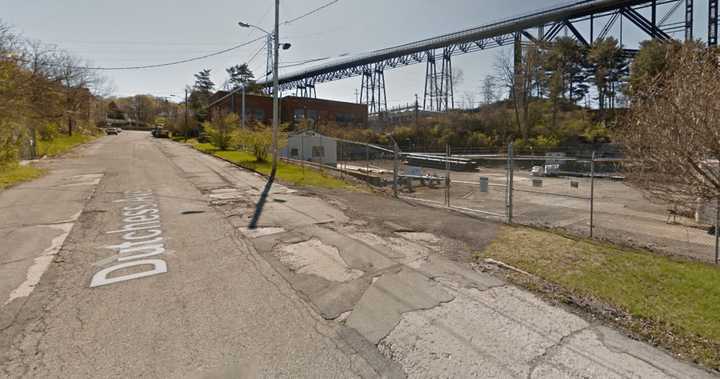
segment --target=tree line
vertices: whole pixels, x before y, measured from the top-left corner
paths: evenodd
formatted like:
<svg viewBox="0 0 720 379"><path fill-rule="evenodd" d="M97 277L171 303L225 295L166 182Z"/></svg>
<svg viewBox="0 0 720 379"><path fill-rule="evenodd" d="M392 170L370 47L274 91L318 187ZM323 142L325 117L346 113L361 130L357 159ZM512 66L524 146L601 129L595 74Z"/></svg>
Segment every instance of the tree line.
<svg viewBox="0 0 720 379"><path fill-rule="evenodd" d="M94 125L104 118L103 112L94 107L93 100L95 96L107 93L108 85L106 79L95 72L87 68L87 63L67 51L61 49L56 46L25 38L14 31L0 20L0 166L12 164L22 157L33 157L37 154L36 148L39 140L51 140L61 134L88 133Z"/></svg>
<svg viewBox="0 0 720 379"><path fill-rule="evenodd" d="M378 143L388 143L385 133L392 132L400 144L411 148L444 151L445 145L503 150L511 141L520 150L545 151L561 147L580 148L589 144L605 143L613 140L613 131L621 120L634 96L663 71L671 52L679 49L680 42L644 41L632 60L614 38L597 39L589 48L570 37L561 37L554 41L533 43L522 46L518 55L499 53L496 58L494 74L485 77L478 90L484 102L480 106L439 114L434 114L388 126L381 130L370 130L329 125L320 126L323 133L343 138Z"/></svg>

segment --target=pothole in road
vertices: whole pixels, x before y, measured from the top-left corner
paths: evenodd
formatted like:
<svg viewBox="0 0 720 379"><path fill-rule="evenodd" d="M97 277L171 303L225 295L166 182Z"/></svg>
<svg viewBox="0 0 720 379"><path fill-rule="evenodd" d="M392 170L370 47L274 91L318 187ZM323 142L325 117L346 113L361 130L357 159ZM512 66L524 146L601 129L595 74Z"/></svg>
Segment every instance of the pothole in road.
<svg viewBox="0 0 720 379"><path fill-rule="evenodd" d="M205 213L205 211L193 210L186 210L188 211L183 211L182 210L181 215L188 215L201 214Z"/></svg>

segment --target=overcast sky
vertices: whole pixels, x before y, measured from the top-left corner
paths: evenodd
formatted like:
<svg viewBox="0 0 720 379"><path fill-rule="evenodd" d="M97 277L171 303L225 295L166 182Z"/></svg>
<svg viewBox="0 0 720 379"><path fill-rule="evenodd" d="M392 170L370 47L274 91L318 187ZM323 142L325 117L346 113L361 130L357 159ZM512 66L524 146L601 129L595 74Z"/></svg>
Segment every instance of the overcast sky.
<svg viewBox="0 0 720 379"><path fill-rule="evenodd" d="M127 66L162 63L201 55L233 46L260 36L256 30L238 28L237 21L245 21L271 30L274 0L125 0L121 2L97 0L0 0L0 18L27 37L58 45L89 61L96 66ZM281 29L282 40L293 43L292 49L282 52L281 62L293 62L348 53L355 54L482 25L495 20L562 3L562 0L341 0L332 6ZM143 93L159 96L182 95L184 86L192 83L194 73L205 68L212 68L213 78L218 87L226 80L225 68L249 60L256 52L260 51L250 65L258 77L264 71L265 57L262 40L245 47L207 60L158 69L105 73L114 81L115 94L121 96ZM483 76L493 73L493 63L500 50L496 49L453 58L453 66L464 71L464 80L456 90L456 103L471 96L480 101L479 88ZM389 106L414 101L414 94L418 94L422 102L425 66L421 64L385 72ZM355 92L360 86L360 77L317 86L318 97L350 101L355 101ZM281 5L281 20L291 19L328 2L330 0L284 0ZM640 36L630 24L625 23L625 34L628 45L636 44ZM706 25L699 21L696 27L696 36L704 36ZM702 21L707 13L701 8L695 14ZM696 1L698 8L706 7L705 1ZM681 20L682 10L671 20Z"/></svg>

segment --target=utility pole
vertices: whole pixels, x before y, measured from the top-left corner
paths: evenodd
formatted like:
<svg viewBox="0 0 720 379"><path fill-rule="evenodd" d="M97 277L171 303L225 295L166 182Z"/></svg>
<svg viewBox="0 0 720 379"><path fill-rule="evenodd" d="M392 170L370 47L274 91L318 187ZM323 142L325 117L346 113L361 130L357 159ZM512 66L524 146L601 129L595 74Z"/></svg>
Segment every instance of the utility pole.
<svg viewBox="0 0 720 379"><path fill-rule="evenodd" d="M274 43L273 76L273 114L272 137L273 159L272 164L272 168L270 177L270 181L274 180L277 168L278 150L278 141L279 107L278 90L279 92L279 78L278 74L279 66L279 12L280 0L275 0L275 12Z"/></svg>
<svg viewBox="0 0 720 379"><path fill-rule="evenodd" d="M189 89L185 88L185 110L184 114L185 122L185 128L188 128L189 126L188 113L188 90ZM187 134L186 137L188 137Z"/></svg>
<svg viewBox="0 0 720 379"><path fill-rule="evenodd" d="M415 126L417 126L419 113L419 107L418 94L415 94L415 107L414 105Z"/></svg>

